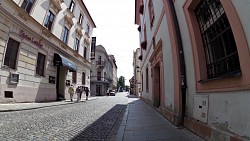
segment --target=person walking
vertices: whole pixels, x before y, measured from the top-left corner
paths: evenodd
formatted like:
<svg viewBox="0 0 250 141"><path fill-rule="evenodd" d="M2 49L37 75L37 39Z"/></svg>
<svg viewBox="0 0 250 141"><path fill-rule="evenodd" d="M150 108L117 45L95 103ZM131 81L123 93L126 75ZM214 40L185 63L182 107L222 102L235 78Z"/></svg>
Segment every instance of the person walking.
<svg viewBox="0 0 250 141"><path fill-rule="evenodd" d="M72 84L70 87L69 85L68 92L70 95L70 100L73 101L74 88Z"/></svg>
<svg viewBox="0 0 250 141"><path fill-rule="evenodd" d="M79 85L76 90L77 98L77 102L81 101L80 100L80 97L81 89Z"/></svg>
<svg viewBox="0 0 250 141"><path fill-rule="evenodd" d="M86 100L88 100L89 92L89 90L87 86L85 92L86 96Z"/></svg>
<svg viewBox="0 0 250 141"><path fill-rule="evenodd" d="M84 86L80 86L80 99L81 101L82 94L84 90Z"/></svg>

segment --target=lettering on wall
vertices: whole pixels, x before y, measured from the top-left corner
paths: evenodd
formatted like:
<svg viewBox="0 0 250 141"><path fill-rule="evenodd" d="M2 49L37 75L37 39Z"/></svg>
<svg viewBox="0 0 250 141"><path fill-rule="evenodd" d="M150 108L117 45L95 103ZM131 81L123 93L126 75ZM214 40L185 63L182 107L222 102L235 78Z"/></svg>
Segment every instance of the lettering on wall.
<svg viewBox="0 0 250 141"><path fill-rule="evenodd" d="M19 34L22 40L24 39L32 43L38 47L42 48L43 47L43 43L42 45L41 42L34 39L34 37L28 36L22 29Z"/></svg>

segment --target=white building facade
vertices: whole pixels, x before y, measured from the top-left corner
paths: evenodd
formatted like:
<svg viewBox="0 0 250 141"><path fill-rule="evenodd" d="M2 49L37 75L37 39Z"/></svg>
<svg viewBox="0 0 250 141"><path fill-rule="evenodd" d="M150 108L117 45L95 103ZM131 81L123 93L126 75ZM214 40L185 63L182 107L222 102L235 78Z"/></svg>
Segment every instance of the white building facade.
<svg viewBox="0 0 250 141"><path fill-rule="evenodd" d="M246 112L250 107L250 75L249 71L250 67L250 30L249 22L250 14L249 9L250 5L250 1L246 0L146 0L136 0L135 23L139 25L140 37L140 42L142 53L141 75L143 84L141 97L147 102L160 110L163 115L172 122L177 125L184 125L191 130L207 140L221 140L225 141L234 140L250 140L250 113Z"/></svg>
<svg viewBox="0 0 250 141"><path fill-rule="evenodd" d="M113 70L113 76L112 87L109 87L113 89L113 90L117 90L117 78L118 80L117 75L117 68L118 70L116 62L114 55L109 55L110 61L112 62Z"/></svg>
<svg viewBox="0 0 250 141"><path fill-rule="evenodd" d="M65 1L59 0L45 0L41 1L29 0L5 0L0 2L0 32L0 46L1 50L0 54L0 89L0 102L18 102L41 101L50 101L64 99L68 99L67 86L72 85L76 86L83 85L90 88L90 61L89 57L90 51L90 45L93 28L97 27L96 26L82 0Z"/></svg>
<svg viewBox="0 0 250 141"><path fill-rule="evenodd" d="M140 61L141 54L141 50L142 49L138 48L133 52L133 62L134 82L133 86L135 91L135 93L134 91L135 95L140 96L141 90L141 59Z"/></svg>
<svg viewBox="0 0 250 141"><path fill-rule="evenodd" d="M101 45L97 45L95 49L95 59L91 60L92 64L91 65L91 80L90 78L91 84L91 94L97 96L106 95L107 90L108 90L112 89L113 79L113 65L111 60L110 59L108 54L107 53L105 48Z"/></svg>

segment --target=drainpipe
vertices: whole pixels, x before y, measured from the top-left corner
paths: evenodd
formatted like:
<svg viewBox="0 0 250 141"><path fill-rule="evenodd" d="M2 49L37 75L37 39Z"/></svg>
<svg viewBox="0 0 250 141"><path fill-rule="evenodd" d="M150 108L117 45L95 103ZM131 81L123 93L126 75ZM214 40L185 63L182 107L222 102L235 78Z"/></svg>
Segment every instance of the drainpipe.
<svg viewBox="0 0 250 141"><path fill-rule="evenodd" d="M178 21L177 16L174 5L173 0L167 0L169 3L170 9L172 14L173 22L174 20L174 25L176 33L178 49L179 57L180 58L179 60L181 75L181 97L182 107L181 111L180 120L177 124L178 125L183 125L184 123L185 112L186 98L186 90L187 86L186 81L186 74L185 61L183 47L181 35Z"/></svg>

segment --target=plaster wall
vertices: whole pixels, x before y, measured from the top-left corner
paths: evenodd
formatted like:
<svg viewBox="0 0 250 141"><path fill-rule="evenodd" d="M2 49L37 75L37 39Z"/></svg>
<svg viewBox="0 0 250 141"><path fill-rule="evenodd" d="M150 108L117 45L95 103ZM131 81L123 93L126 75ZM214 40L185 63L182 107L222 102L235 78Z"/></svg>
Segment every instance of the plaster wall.
<svg viewBox="0 0 250 141"><path fill-rule="evenodd" d="M172 55L172 51L170 41L169 33L167 24L167 20L165 14L164 15L158 32L156 35L156 42L160 39L162 39L162 49L163 57L164 75L165 94L165 102L166 108L172 111L174 110L174 81L173 83L174 78L173 65Z"/></svg>
<svg viewBox="0 0 250 141"><path fill-rule="evenodd" d="M197 93L196 91L195 78L195 74L193 58L192 47L190 41L189 31L187 25L183 10L183 6L186 0L178 0L174 2L177 14L180 29L182 37L185 60L186 65L187 83L187 92L186 115L189 117L193 117L194 99L194 95L208 96L208 117L207 124L211 127L219 130L225 133L234 133L249 139L250 137L250 113L245 111L250 108L249 99L250 99L249 90L233 91L224 92L202 93ZM249 9L248 11L250 5L249 1L245 0L242 1L232 0L232 2L237 12L242 24L248 43L249 45L250 35L250 27L248 26L250 23L248 19L250 18L249 13ZM215 133L212 133L212 137L216 136Z"/></svg>

